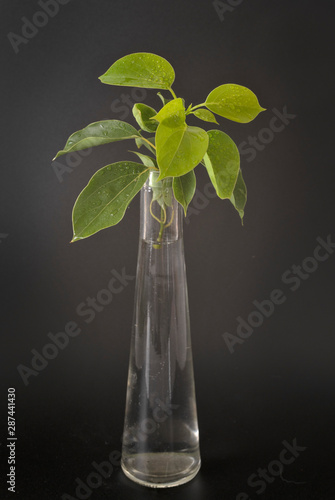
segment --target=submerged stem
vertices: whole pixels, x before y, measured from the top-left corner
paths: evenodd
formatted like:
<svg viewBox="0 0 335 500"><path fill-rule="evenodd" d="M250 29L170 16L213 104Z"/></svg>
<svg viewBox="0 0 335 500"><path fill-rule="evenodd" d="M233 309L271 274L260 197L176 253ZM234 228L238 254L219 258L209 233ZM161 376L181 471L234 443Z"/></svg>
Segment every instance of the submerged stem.
<svg viewBox="0 0 335 500"><path fill-rule="evenodd" d="M159 234L157 238L157 241L160 242L162 241L163 234L166 220L166 211L164 207L161 207L161 214L160 229Z"/></svg>
<svg viewBox="0 0 335 500"><path fill-rule="evenodd" d="M164 226L164 228L167 228L172 225L172 224L174 217L174 210L172 209L171 219L170 219L169 223Z"/></svg>
<svg viewBox="0 0 335 500"><path fill-rule="evenodd" d="M173 205L173 194L172 179L164 179L161 181L157 181L158 173L151 172L150 176L149 185L152 191L152 198L149 207L149 211L151 215L158 223L160 227L153 230L155 234L153 248L160 249L163 241L164 230L172 225L174 219L175 211ZM157 209L152 205L155 201L157 204ZM160 208L160 215L156 211ZM170 220L168 222L168 216Z"/></svg>
<svg viewBox="0 0 335 500"><path fill-rule="evenodd" d="M157 239L158 244L153 245L155 249L157 249L161 248L161 244L163 237L164 230L170 226L171 226L174 219L174 210L172 210L171 218L169 222L166 224L166 211L165 207L161 207L161 220L154 216L154 218L160 222L160 228L159 233ZM151 212L151 207L150 210Z"/></svg>
<svg viewBox="0 0 335 500"><path fill-rule="evenodd" d="M149 210L152 217L160 224L160 228L159 233L157 239L158 244L153 245L155 249L161 248L160 244L162 240L163 236L164 228L169 226L172 222L172 219L167 226L166 224L165 226L166 220L166 210L164 206L161 206L161 210L160 219L154 214L152 209L152 205L155 200L151 200L150 206Z"/></svg>

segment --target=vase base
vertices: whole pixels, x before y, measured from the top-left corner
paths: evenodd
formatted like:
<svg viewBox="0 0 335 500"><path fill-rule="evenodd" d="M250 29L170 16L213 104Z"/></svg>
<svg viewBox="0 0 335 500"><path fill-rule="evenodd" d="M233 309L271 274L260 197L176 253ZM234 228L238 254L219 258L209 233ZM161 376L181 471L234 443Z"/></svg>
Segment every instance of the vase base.
<svg viewBox="0 0 335 500"><path fill-rule="evenodd" d="M155 488L164 488L178 486L187 482L193 479L199 471L201 464L200 459L197 459L193 456L181 453L143 453L131 456L121 462L121 467L125 475L133 481L144 486Z"/></svg>

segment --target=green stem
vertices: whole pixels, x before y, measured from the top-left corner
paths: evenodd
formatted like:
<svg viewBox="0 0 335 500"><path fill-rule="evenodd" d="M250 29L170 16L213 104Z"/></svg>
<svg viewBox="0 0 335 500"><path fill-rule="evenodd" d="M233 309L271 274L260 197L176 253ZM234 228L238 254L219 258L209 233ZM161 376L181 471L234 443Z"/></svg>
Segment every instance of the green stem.
<svg viewBox="0 0 335 500"><path fill-rule="evenodd" d="M202 107L206 106L206 103L202 103L198 105L192 107L190 111L191 112L196 109L200 107Z"/></svg>
<svg viewBox="0 0 335 500"><path fill-rule="evenodd" d="M166 220L166 212L164 208L162 207L161 206L161 211L160 228L159 233L157 239L158 244L154 244L153 247L156 249L160 249L161 247L161 243L163 236L164 229Z"/></svg>
<svg viewBox="0 0 335 500"><path fill-rule="evenodd" d="M149 140L142 136L141 135L141 139L145 141L152 147L156 150L156 148Z"/></svg>
<svg viewBox="0 0 335 500"><path fill-rule="evenodd" d="M166 216L165 210L161 206L161 214L160 229L157 240L160 243L162 240L164 229L165 222Z"/></svg>
<svg viewBox="0 0 335 500"><path fill-rule="evenodd" d="M171 87L167 90L169 90L174 98L175 100L177 97L175 93Z"/></svg>

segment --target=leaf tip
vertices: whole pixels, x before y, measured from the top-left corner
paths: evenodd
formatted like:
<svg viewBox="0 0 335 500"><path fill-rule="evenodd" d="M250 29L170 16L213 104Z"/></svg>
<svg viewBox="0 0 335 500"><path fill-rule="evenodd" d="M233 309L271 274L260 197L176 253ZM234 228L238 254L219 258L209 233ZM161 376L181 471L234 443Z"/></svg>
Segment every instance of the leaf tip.
<svg viewBox="0 0 335 500"><path fill-rule="evenodd" d="M159 172L159 177L157 178L157 182L162 180L166 177L163 172L162 173L160 169Z"/></svg>

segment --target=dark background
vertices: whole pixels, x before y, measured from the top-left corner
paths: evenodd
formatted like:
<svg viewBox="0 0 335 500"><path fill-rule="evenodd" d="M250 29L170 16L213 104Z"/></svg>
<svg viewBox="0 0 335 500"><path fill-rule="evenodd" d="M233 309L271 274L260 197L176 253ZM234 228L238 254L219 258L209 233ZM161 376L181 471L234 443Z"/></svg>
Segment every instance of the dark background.
<svg viewBox="0 0 335 500"><path fill-rule="evenodd" d="M238 216L228 202L212 198L184 227L198 412L203 466L193 482L171 490L159 491L144 488L126 479L119 466L89 498L146 498L239 499L239 493L245 492L253 499L334 499L334 276L335 254L331 255L293 291L282 280L283 273L312 255L319 238L335 240L334 215L333 107L334 79L334 1L235 1L221 20L210 0L149 1L105 0L68 1L26 44L19 44L17 55L6 35L11 32L21 35L24 15L29 21L41 8L36 1L6 1L0 5L1 47L1 211L0 220L2 379L1 447L6 459L6 387L16 387L17 463L16 495L6 492L7 463L3 462L1 474L2 497L29 500L60 499L65 492L75 498L75 478L85 481L95 461L107 460L110 452L121 448L134 288L134 280L88 325L75 314L77 305L106 286L112 269L134 275L137 256L139 197L134 200L120 225L71 246L71 206L96 169L120 159L132 159L130 142L102 146L75 164L65 155L57 161L68 168L60 182L50 161L72 132L100 119L123 119L135 125L130 105L118 102L123 93L135 101L132 89L102 85L97 78L117 59L131 52L150 51L167 58L176 70L175 92L191 103L203 102L210 90L223 83L237 83L252 88L267 111L245 126L220 118L220 126L239 144L268 128L275 109L297 115L249 161L251 155L242 154L242 167L248 190L245 225L241 227ZM76 321L82 332L25 386L16 366L30 366L33 348L40 352L48 341L47 334L61 332L69 321ZM286 299L243 344L236 344L230 354L222 333L236 334L237 316L246 319L255 308L253 301L267 299L276 287L284 292ZM284 441L293 442L306 449L260 495L247 484L249 476L279 457ZM205 169L197 167L198 192L203 192L208 180ZM144 101L155 107L161 105L154 90L147 90Z"/></svg>

